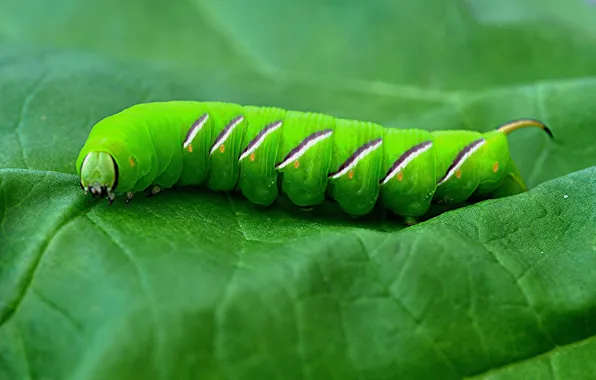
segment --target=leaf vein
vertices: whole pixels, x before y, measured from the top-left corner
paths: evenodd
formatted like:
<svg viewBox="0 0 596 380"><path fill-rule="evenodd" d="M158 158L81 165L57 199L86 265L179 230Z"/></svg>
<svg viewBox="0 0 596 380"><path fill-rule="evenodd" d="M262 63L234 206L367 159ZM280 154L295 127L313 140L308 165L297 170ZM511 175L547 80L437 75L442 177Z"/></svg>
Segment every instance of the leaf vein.
<svg viewBox="0 0 596 380"><path fill-rule="evenodd" d="M472 375L463 379L469 380L486 378L490 374L496 374L503 370L509 369L515 366L522 365L533 360L539 360L544 358L551 362L554 356L568 349L573 349L583 345L592 344L596 344L596 335L592 335L585 338L570 343L557 346L537 354L519 360L513 361L495 368L491 368L483 372ZM552 370L556 369L553 365ZM553 372L553 374L557 372Z"/></svg>
<svg viewBox="0 0 596 380"><path fill-rule="evenodd" d="M362 238L358 233L356 236L362 249L368 257L368 265L375 275L380 285L384 288L386 296L391 300L392 300L397 307L406 311L415 323L418 328L421 326L421 322L414 314L399 298L394 296L389 287L382 278L375 266L373 257L375 252L379 250L381 246L385 244L392 236L390 235L382 242L375 247L371 252L367 249ZM435 352L459 378L461 376L462 372L448 357L439 346L438 343L433 336L425 332L421 332L422 336L426 338L432 348Z"/></svg>
<svg viewBox="0 0 596 380"><path fill-rule="evenodd" d="M476 307L476 300L473 294L473 289L472 272L469 264L466 270L467 274L468 294L470 300L470 304L468 310L468 315L472 322L471 324L478 337L484 358L485 362L490 366L492 365L483 333L478 324L478 320L475 315Z"/></svg>
<svg viewBox="0 0 596 380"><path fill-rule="evenodd" d="M156 366L158 369L158 378L163 378L163 366L157 366L161 359L163 339L161 331L159 328L157 307L157 303L153 293L151 293L146 274L131 252L128 251L123 244L119 243L109 232L96 221L92 219L89 215L85 215L90 222L112 242L121 251L123 255L130 263L135 272L141 288L147 300L152 316L156 340L156 345L153 353L156 361Z"/></svg>
<svg viewBox="0 0 596 380"><path fill-rule="evenodd" d="M7 309L7 311L0 315L0 328L6 323L17 313L21 306L23 301L27 294L41 265L40 265L47 250L53 240L66 225L78 217L87 213L89 209L86 209L76 212L72 209L78 209L78 202L75 202L66 210L62 219L55 228L50 231L44 240L40 245L37 251L38 251L33 262L27 270L26 276L24 280L21 280L25 283L20 288L21 290L13 302L15 306Z"/></svg>
<svg viewBox="0 0 596 380"><path fill-rule="evenodd" d="M226 306L233 293L233 284L242 265L242 258L245 247L246 240L243 240L239 251L236 257L236 261L232 268L232 271L225 286L220 302L214 307L215 332L213 336L214 341L213 345L214 349L215 357L219 364L222 371L226 371L228 367L226 364L224 352L225 342L222 338L222 332L225 331L225 318ZM234 377L232 374L228 374L230 379Z"/></svg>
<svg viewBox="0 0 596 380"><path fill-rule="evenodd" d="M24 343L23 335L21 326L19 325L18 331L19 337L19 341L22 351L24 363L25 363L26 367L27 378L29 379L33 379L31 368L27 352L26 346Z"/></svg>
<svg viewBox="0 0 596 380"><path fill-rule="evenodd" d="M78 334L81 334L83 329L80 323L73 318L69 313L46 296L41 292L32 287L32 292L44 303L49 307L55 311L62 317L71 325L72 325Z"/></svg>
<svg viewBox="0 0 596 380"><path fill-rule="evenodd" d="M475 240L459 228L449 224L450 229L465 239L471 244L481 247L491 256L493 257L495 261L512 279L520 291L520 293L524 299L528 309L535 315L538 329L548 340L552 344L551 348L558 347L552 337L544 327L542 316L538 312L532 304L526 291L522 285L517 279L513 272L500 260L499 256L485 245Z"/></svg>

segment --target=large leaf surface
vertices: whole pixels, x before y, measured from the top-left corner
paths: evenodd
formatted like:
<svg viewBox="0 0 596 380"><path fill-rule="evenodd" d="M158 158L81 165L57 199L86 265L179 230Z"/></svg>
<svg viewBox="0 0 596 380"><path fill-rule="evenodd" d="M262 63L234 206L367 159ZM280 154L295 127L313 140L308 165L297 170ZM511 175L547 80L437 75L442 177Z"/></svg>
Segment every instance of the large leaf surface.
<svg viewBox="0 0 596 380"><path fill-rule="evenodd" d="M123 378L159 375L171 379L216 372L223 377L244 378L250 376L335 378L417 376L452 378L479 373L559 348L530 366L535 372L551 361L557 371L580 371L592 345L574 346L596 333L596 238L594 234L596 170L590 169L540 186L529 193L465 208L397 232L381 232L288 216L279 212L255 213L248 204L222 196L178 190L128 208L94 206L82 198L73 175L8 169L2 172L3 223L2 292L0 363L10 378L71 375L75 378Z"/></svg>
<svg viewBox="0 0 596 380"><path fill-rule="evenodd" d="M397 7L391 2L302 2L291 5L269 1L178 1L175 6L156 1L0 1L0 205L0 378L315 378L456 378L476 376L494 379L584 377L596 371L587 359L595 353L596 313L596 169L596 153L594 56L594 7L587 2L531 1L462 1L447 8L441 0L409 1ZM172 190L150 199L138 196L129 207L93 202L81 195L73 163L94 122L137 102L171 99L221 100L324 112L337 116L376 121L388 127L488 130L514 117L537 117L549 123L557 139L553 142L536 130L519 131L510 137L512 154L532 189L529 193L459 209L405 230L396 220L350 220L330 204L310 213L295 210L286 201L269 210L257 209L240 197L192 189Z"/></svg>

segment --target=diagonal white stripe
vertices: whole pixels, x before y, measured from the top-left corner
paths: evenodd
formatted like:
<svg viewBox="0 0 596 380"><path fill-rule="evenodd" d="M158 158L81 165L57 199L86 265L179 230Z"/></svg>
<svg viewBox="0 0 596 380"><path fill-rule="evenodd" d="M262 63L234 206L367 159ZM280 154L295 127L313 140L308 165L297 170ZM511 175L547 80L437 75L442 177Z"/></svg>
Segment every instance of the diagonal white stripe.
<svg viewBox="0 0 596 380"><path fill-rule="evenodd" d="M248 150L240 156L239 161L241 161L252 153L262 145L266 138L268 136L280 128L282 124L281 120L280 122L278 122L273 126L258 139L251 149Z"/></svg>
<svg viewBox="0 0 596 380"><path fill-rule="evenodd" d="M359 154L352 163L343 169L339 172L331 176L330 178L335 179L340 177L344 175L352 169L363 159L381 146L383 142L383 140L379 140L379 141L366 149Z"/></svg>
<svg viewBox="0 0 596 380"><path fill-rule="evenodd" d="M381 185L385 185L390 180L398 173L402 170L406 168L408 164L409 164L416 158L425 152L432 148L433 144L431 141L429 144L411 154L401 163L395 169L390 172L382 182Z"/></svg>
<svg viewBox="0 0 596 380"><path fill-rule="evenodd" d="M278 170L282 169L292 162L298 159L311 148L318 143L330 137L334 131L330 130L310 141L301 149L293 154L275 168Z"/></svg>
<svg viewBox="0 0 596 380"><path fill-rule="evenodd" d="M227 131L221 139L215 143L210 152L210 155L212 155L229 137L237 126L238 125L244 120L244 116L240 116Z"/></svg>
<svg viewBox="0 0 596 380"><path fill-rule="evenodd" d="M466 160L472 156L478 149L484 145L485 141L486 140L482 140L468 152L464 155L460 161L448 172L444 179L440 181L437 185L438 186L444 183L457 172L458 169L464 164Z"/></svg>
<svg viewBox="0 0 596 380"><path fill-rule="evenodd" d="M197 125L193 127L193 129L188 137L184 142L183 147L187 148L196 136L200 130L201 130L209 118L209 114L204 114L206 115L201 122Z"/></svg>

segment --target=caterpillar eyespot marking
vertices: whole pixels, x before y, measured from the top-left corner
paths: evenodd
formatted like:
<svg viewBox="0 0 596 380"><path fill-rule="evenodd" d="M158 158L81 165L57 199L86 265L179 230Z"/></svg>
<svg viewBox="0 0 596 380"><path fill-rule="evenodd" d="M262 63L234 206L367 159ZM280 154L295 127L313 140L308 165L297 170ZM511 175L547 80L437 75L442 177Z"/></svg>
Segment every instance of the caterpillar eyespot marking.
<svg viewBox="0 0 596 380"><path fill-rule="evenodd" d="M307 151L320 142L332 136L333 130L331 129L327 129L322 131L318 131L308 136L296 147L290 151L282 161L276 167L277 170L280 170L287 166L288 164L301 158ZM298 164L295 164L296 169Z"/></svg>
<svg viewBox="0 0 596 380"><path fill-rule="evenodd" d="M192 152L192 148L191 143L198 133L203 127L207 121L209 116L206 112L194 122L188 131L183 144L183 148L185 149L189 147L189 152Z"/></svg>
<svg viewBox="0 0 596 380"><path fill-rule="evenodd" d="M238 125L244 120L244 116L239 116L230 121L229 123L220 133L217 137L211 149L210 154L211 155L219 149L222 154L226 150L220 148L226 141L230 136Z"/></svg>
<svg viewBox="0 0 596 380"><path fill-rule="evenodd" d="M484 133L467 130L429 130L384 128L376 123L347 120L309 112L288 111L273 107L247 107L230 103L178 101L138 104L97 122L75 161L82 192L94 197L107 198L110 205L120 193L128 205L135 193L142 191L151 195L178 186L205 186L214 191L231 191L237 188L250 202L269 206L279 197L286 197L301 208L312 207L328 199L334 199L347 214L358 216L370 213L376 205L407 218L417 218L428 214L433 205L464 201L474 194L474 201L524 192L528 189L509 155L507 138L510 132L527 127L538 127L553 139L551 130L539 121L531 118L515 120ZM138 121L142 126L130 125ZM450 186L440 186L448 181Z"/></svg>
<svg viewBox="0 0 596 380"><path fill-rule="evenodd" d="M344 175L349 172L363 159L370 154L376 150L381 146L383 142L382 138L378 138L368 142L363 145L356 150L338 169L338 171L329 175L329 178L336 179Z"/></svg>

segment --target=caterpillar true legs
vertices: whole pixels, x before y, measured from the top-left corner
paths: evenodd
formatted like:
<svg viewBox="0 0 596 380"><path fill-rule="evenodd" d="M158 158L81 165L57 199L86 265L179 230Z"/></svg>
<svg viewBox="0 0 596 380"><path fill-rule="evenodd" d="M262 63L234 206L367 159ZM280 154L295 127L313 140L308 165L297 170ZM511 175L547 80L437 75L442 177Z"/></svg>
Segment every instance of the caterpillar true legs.
<svg viewBox="0 0 596 380"><path fill-rule="evenodd" d="M95 196L107 197L111 205L117 193L126 193L127 203L134 193L148 189L152 193L175 186L203 185L215 191L231 191L237 189L251 202L261 205L271 205L281 193L297 205L304 207L317 205L327 198L333 198L350 215L368 214L378 202L398 215L415 217L425 215L432 203L458 203L470 198L481 199L514 194L527 189L509 154L506 135L515 129L531 126L540 128L552 135L544 123L531 119L520 119L487 133L468 131L434 131L384 128L374 123L341 119L321 114L211 102L173 101L169 102L138 104L102 120L94 126L78 157L77 168L83 189Z"/></svg>

